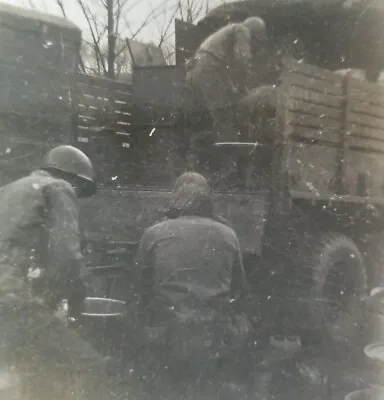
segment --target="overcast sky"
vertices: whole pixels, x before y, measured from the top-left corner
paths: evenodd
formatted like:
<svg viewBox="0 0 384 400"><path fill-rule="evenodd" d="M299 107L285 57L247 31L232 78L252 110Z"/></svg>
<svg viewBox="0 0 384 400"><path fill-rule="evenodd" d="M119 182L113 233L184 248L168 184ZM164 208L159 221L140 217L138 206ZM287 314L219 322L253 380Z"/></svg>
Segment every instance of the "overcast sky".
<svg viewBox="0 0 384 400"><path fill-rule="evenodd" d="M156 16L151 16L150 21L141 31L138 38L145 41L152 41L156 42L156 38L160 36L159 32L172 17L178 0L130 0L126 8L126 12L124 17L129 23L133 31L137 30L150 15L155 13L151 10L156 10ZM61 15L60 9L57 5L55 0L0 0L2 2L27 7L31 7L31 3L39 10L48 12L54 14ZM79 7L76 0L63 0L68 18L73 22L83 29L84 34L88 34L85 20ZM98 10L100 16L104 19L105 11L101 5L99 0L87 0L88 4L92 4L95 10ZM208 0L200 0L203 1L210 1Z"/></svg>

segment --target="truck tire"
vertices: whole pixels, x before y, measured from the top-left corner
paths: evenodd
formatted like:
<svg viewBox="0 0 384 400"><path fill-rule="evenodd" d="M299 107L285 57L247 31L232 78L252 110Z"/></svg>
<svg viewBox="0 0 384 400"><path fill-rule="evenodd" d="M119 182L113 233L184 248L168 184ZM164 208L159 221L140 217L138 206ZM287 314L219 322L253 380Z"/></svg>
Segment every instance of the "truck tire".
<svg viewBox="0 0 384 400"><path fill-rule="evenodd" d="M355 343L361 334L361 330L364 319L364 311L361 299L368 294L367 275L363 257L356 245L350 238L341 234L323 234L313 238L306 246L306 250L302 254L305 258L306 267L311 269L311 287L309 287L308 309L309 322L312 330L314 327L318 334L333 341L347 343Z"/></svg>

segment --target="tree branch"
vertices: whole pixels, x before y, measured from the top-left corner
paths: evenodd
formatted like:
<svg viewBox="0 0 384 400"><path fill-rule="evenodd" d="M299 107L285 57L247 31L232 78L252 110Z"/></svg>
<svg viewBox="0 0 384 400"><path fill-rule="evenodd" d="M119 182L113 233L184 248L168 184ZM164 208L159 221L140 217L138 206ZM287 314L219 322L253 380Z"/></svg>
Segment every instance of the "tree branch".
<svg viewBox="0 0 384 400"><path fill-rule="evenodd" d="M108 73L107 72L107 69L101 51L99 44L98 37L97 37L93 26L91 22L92 18L95 22L95 18L94 16L90 11L88 6L88 11L86 8L82 0L77 0L77 2L81 9L85 18L92 37L97 61L98 67L102 66L104 74ZM96 31L97 29L97 23L96 25Z"/></svg>

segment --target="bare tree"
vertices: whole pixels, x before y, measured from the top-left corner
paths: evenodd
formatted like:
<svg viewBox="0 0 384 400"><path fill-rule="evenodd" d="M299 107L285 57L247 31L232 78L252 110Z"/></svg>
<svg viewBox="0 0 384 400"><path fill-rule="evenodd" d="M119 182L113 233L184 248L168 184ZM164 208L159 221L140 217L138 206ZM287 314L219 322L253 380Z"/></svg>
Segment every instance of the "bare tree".
<svg viewBox="0 0 384 400"><path fill-rule="evenodd" d="M175 51L174 44L174 19L178 18L191 23L204 15L210 7L211 3L216 4L223 0L165 0L152 7L148 0L147 6L149 10L138 23L132 19L136 16L135 9L143 0L74 0L87 25L83 32L83 40L80 57L80 68L84 72L116 79L120 73L126 73L130 71L131 57L125 38L138 40L141 33L151 27L152 44L161 47L168 60L173 60ZM53 0L64 17L68 17L67 3L63 0ZM28 0L30 7L35 6L34 0Z"/></svg>

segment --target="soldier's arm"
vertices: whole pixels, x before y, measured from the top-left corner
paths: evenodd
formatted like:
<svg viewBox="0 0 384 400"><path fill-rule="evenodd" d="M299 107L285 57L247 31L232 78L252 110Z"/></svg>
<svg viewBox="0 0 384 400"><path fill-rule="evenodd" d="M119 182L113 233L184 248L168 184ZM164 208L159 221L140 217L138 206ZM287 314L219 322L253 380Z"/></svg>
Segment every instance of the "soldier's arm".
<svg viewBox="0 0 384 400"><path fill-rule="evenodd" d="M47 246L46 261L47 267L46 274L49 284L53 286L49 289L53 291L54 301L60 300L64 298L68 300L72 315L80 314L83 301L85 294L85 286L84 282L85 270L83 266L79 230L79 213L77 201L74 190L67 182L58 180L45 188L46 211L48 215L48 223L46 228L47 238Z"/></svg>

